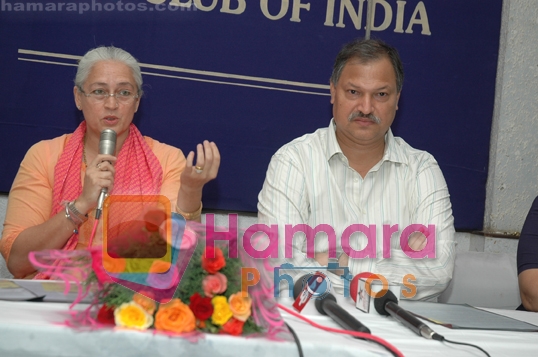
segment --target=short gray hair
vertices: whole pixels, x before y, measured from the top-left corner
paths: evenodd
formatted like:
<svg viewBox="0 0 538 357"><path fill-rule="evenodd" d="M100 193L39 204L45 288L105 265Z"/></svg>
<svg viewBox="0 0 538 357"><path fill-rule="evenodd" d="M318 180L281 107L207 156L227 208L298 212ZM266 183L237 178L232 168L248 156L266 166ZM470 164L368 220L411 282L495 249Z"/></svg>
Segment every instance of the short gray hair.
<svg viewBox="0 0 538 357"><path fill-rule="evenodd" d="M357 39L345 45L338 54L335 61L330 81L335 85L336 85L347 62L352 59L356 59L362 64L378 60L384 57L389 59L395 71L397 91L398 93L402 90L404 75L403 66L397 50L391 46L378 39Z"/></svg>
<svg viewBox="0 0 538 357"><path fill-rule="evenodd" d="M101 61L118 61L123 63L128 66L131 70L137 86L138 93L140 96L143 94L142 87L143 82L140 67L137 60L129 53L123 49L112 46L105 47L104 45L91 50L86 53L79 62L76 75L74 81L76 86L81 89L88 77L91 70L95 64Z"/></svg>

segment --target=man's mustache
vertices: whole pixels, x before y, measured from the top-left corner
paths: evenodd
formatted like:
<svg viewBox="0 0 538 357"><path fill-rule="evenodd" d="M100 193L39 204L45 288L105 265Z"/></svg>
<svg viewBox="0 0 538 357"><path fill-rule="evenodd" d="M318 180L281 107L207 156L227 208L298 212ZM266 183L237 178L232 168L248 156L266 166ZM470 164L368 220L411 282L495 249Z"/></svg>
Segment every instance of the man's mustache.
<svg viewBox="0 0 538 357"><path fill-rule="evenodd" d="M359 111L360 112L355 112L351 114L348 118L349 123L350 122L357 118L360 118L367 119L377 124L381 124L381 120L376 116L372 114L364 114L363 112Z"/></svg>

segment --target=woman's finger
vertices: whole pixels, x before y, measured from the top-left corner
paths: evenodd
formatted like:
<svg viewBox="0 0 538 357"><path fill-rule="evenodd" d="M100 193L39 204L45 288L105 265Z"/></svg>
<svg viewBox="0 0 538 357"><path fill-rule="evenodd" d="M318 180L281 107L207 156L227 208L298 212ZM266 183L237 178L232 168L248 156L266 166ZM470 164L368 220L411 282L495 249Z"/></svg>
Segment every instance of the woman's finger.
<svg viewBox="0 0 538 357"><path fill-rule="evenodd" d="M196 165L196 169L199 170L203 170L204 168L205 162L204 149L202 144L197 144L197 150Z"/></svg>
<svg viewBox="0 0 538 357"><path fill-rule="evenodd" d="M215 178L217 175L220 165L220 153L218 149L218 148L214 142L210 142L210 146L212 153L212 165L209 173L211 177L211 178Z"/></svg>
<svg viewBox="0 0 538 357"><path fill-rule="evenodd" d="M206 162L208 161L212 161L213 160L213 156L212 149L210 144L206 139L203 143L205 156Z"/></svg>
<svg viewBox="0 0 538 357"><path fill-rule="evenodd" d="M194 151L190 151L186 159L186 167L187 169L192 167L193 165L194 155L195 155Z"/></svg>

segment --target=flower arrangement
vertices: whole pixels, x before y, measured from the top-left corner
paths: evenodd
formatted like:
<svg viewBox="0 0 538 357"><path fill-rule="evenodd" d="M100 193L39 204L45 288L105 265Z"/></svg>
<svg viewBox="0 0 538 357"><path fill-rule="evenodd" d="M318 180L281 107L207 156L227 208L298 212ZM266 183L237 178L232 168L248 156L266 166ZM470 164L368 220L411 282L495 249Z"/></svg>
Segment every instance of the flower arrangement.
<svg viewBox="0 0 538 357"><path fill-rule="evenodd" d="M113 216L104 216L104 231L110 234L109 240L115 239L114 244L107 244L107 237L103 234L103 246L81 251L50 250L30 253L29 259L38 270L53 279L60 279L66 281L66 292L70 290L70 285L74 283L79 287L79 296L71 306L75 306L84 298L91 296L89 307L83 310L72 310L72 320L66 322L69 326L99 328L109 326L128 329L145 330L172 335L203 336L204 333L215 334L262 336L273 339L290 339L289 333L280 315L273 295L272 276L273 271L266 261L252 258L243 250L237 251L237 233L219 233L225 244L206 245L207 225L185 220L177 214L163 215L151 213L138 221L115 220ZM254 269L260 274L259 283L249 287L247 292L242 290L242 268ZM230 258L231 249L235 249L236 258ZM168 259L154 259L163 256Z"/></svg>
<svg viewBox="0 0 538 357"><path fill-rule="evenodd" d="M253 321L252 314L252 298L245 292L241 290L241 259L226 258L226 251L218 247L205 247L201 245L196 247L184 275L171 300L161 304L154 300L154 294L149 290L136 292L103 276L99 276L101 269L94 269L87 281L90 282L97 280L103 287L97 291L97 304L99 308L96 320L100 323L141 330L152 329L168 333L179 334L197 331L209 333L223 333L233 335L249 334L263 332L262 328ZM98 262L98 254L94 254L94 261Z"/></svg>

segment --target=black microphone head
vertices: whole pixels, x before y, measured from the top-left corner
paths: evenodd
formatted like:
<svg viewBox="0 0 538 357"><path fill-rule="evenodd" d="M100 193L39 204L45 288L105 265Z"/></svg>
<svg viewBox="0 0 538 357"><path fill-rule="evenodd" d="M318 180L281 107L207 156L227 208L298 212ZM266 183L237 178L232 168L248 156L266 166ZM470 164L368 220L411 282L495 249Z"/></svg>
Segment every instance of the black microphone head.
<svg viewBox="0 0 538 357"><path fill-rule="evenodd" d="M326 315L325 311L323 309L323 304L327 301L332 301L336 303L337 301L333 294L327 293L320 299L315 299L315 305L316 309L320 314L325 315Z"/></svg>
<svg viewBox="0 0 538 357"><path fill-rule="evenodd" d="M293 295L295 300L300 295L306 285L311 286L311 291L316 291L321 287L324 291L328 291L331 287L326 285L328 285L325 274L319 273L309 273L304 275L295 282L293 289Z"/></svg>
<svg viewBox="0 0 538 357"><path fill-rule="evenodd" d="M308 284L308 279L314 274L310 273L303 276L296 281L293 288L293 295L294 299L298 299L297 298L301 293L305 285Z"/></svg>
<svg viewBox="0 0 538 357"><path fill-rule="evenodd" d="M374 306L377 312L381 315L388 315L390 314L386 311L385 307L388 302L392 302L396 304L398 304L398 300L394 294L389 290L387 290L385 294L382 297L378 298L374 298Z"/></svg>
<svg viewBox="0 0 538 357"><path fill-rule="evenodd" d="M106 129L101 132L99 146L99 154L104 154L113 155L115 154L116 146L116 135L117 135L115 131L110 129Z"/></svg>

